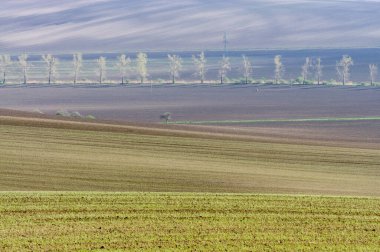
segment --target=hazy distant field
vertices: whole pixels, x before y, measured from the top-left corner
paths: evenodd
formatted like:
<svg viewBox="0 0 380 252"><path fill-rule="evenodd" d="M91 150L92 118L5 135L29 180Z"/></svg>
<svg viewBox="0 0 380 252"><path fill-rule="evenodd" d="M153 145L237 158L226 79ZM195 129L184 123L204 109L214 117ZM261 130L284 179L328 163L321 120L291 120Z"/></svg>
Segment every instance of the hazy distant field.
<svg viewBox="0 0 380 252"><path fill-rule="evenodd" d="M174 121L225 120L286 119L336 117L369 117L380 116L380 87L357 87L295 86L225 85L173 85L154 85L152 89L148 86L131 85L126 87L110 87L93 85L89 87L66 85L68 86L50 87L43 86L20 88L12 88L8 87L0 89L0 108L6 108L31 111L37 109L53 115L57 110L63 109L81 112L83 114L93 114L99 119L123 120L133 122L159 122L159 115L166 112L172 112Z"/></svg>
<svg viewBox="0 0 380 252"><path fill-rule="evenodd" d="M354 118L380 118L380 88L370 87L283 86L237 85L217 85L213 86L205 85L166 85L142 86L132 85L125 87L108 86L76 87L67 86L53 87L38 86L36 87L16 88L7 87L0 89L0 108L6 108L29 111L40 110L47 114L53 115L59 110L77 111L84 115L92 114L99 119L134 122L140 123L145 122L158 123L160 115L166 112L172 112L172 121L196 122L201 121L242 121L238 123L213 125L203 130L208 131L220 131L220 126L238 134L279 137L297 141L304 141L308 139L328 141L343 140L347 142L347 146L356 146L372 142L374 148L380 146L380 120L344 121L306 121L315 119ZM245 123L254 120L264 121L260 123ZM305 121L292 121L292 120L308 119Z"/></svg>

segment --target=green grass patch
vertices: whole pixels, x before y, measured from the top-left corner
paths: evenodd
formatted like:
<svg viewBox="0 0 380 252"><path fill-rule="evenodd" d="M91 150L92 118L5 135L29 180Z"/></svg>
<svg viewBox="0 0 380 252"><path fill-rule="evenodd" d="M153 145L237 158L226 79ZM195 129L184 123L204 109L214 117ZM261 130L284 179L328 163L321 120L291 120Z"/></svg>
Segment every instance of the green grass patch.
<svg viewBox="0 0 380 252"><path fill-rule="evenodd" d="M286 122L290 123L305 122L333 122L356 121L379 121L380 117L351 117L349 118L311 118L289 119L269 119L247 120L221 120L199 121L173 121L168 123L171 124L199 124L197 125L206 124L246 124L269 123L282 123Z"/></svg>
<svg viewBox="0 0 380 252"><path fill-rule="evenodd" d="M0 251L75 251L102 250L139 251L143 250L154 251L160 250L169 251L308 251L377 251L380 243L380 199L374 198L322 197L225 194L212 194L114 193L0 193Z"/></svg>

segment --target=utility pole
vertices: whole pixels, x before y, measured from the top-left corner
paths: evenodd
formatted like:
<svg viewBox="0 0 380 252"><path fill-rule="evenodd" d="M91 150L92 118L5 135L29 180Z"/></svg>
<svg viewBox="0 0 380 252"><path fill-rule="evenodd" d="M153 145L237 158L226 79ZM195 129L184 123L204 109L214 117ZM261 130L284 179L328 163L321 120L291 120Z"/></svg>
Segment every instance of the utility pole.
<svg viewBox="0 0 380 252"><path fill-rule="evenodd" d="M227 34L228 33L224 32L223 40L224 46L224 57L227 57L227 44L228 46Z"/></svg>

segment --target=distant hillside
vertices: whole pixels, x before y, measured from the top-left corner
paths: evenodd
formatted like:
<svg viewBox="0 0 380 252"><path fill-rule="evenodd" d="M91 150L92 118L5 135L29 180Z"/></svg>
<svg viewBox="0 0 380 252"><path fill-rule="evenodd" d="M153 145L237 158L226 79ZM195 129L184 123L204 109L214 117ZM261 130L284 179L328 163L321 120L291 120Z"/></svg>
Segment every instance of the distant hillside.
<svg viewBox="0 0 380 252"><path fill-rule="evenodd" d="M99 51L191 49L210 49L221 48L223 33L227 31L230 48L279 48L312 47L372 47L380 45L380 17L376 11L380 6L380 1L339 1L285 0L281 1L267 0L238 0L234 1L198 0L183 0L179 1L157 0L140 1L136 0L67 0L63 2L39 0L20 1L4 0L0 12L0 50L16 52L25 51Z"/></svg>

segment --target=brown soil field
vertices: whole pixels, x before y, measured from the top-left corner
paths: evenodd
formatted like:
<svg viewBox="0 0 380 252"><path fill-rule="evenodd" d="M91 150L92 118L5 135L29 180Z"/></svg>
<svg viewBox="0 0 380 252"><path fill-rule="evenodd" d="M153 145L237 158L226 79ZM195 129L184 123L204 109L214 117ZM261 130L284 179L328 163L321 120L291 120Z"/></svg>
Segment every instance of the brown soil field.
<svg viewBox="0 0 380 252"><path fill-rule="evenodd" d="M294 123L286 122L250 124L199 126L166 126L158 124L160 115L166 112L171 112L174 121L223 120L236 120L318 118L338 117L342 118L380 116L380 87L300 86L220 85L213 86L187 85L119 86L72 86L68 85L52 86L37 85L29 87L6 87L0 89L0 108L27 111L40 110L47 115L32 115L39 117L48 118L59 110L77 111L85 115L92 114L103 123L121 125L137 126L141 127L171 129L222 134L242 138L250 138L291 142L315 142L322 144L371 148L380 148L380 121L334 122L300 122ZM10 112L2 111L1 115L5 116L24 115L20 112Z"/></svg>
<svg viewBox="0 0 380 252"><path fill-rule="evenodd" d="M5 88L0 90L1 103L8 104L0 112L1 147L4 157L0 161L0 166L3 177L0 183L3 190L133 191L289 193L378 196L380 133L380 120L305 122L266 122L249 124L213 125L166 125L159 122L158 116L166 111L172 112L175 120L237 120L275 118L322 118L327 117L352 118L379 117L379 89L358 87L263 87L256 93L256 87L234 87L230 86L212 87L187 86L173 87L153 87L150 94L150 87L128 87L89 88L65 87ZM56 108L96 115L96 120L66 118L54 115ZM193 96L177 100L175 92L193 92ZM262 109L261 115L252 116L246 107ZM163 91L173 93L168 96L159 96L150 101L148 97ZM29 112L36 108L42 110L45 114ZM212 90L223 97L211 97ZM242 98L256 95L256 99L246 100ZM66 98L68 106L60 107ZM131 99L121 99L124 94ZM284 117L277 117L279 112L283 113ZM206 92L201 100L202 90ZM266 93L265 99L260 96Z"/></svg>
<svg viewBox="0 0 380 252"><path fill-rule="evenodd" d="M261 123L257 125L245 127L244 126L192 125L166 125L157 123L139 122L141 123L110 120L91 120L67 118L58 116L44 115L36 113L4 109L0 109L0 124L11 125L71 129L101 131L134 133L174 136L195 136L205 138L225 138L252 141L257 141L281 143L314 144L329 146L354 147L376 149L380 149L380 121L324 122L294 123Z"/></svg>
<svg viewBox="0 0 380 252"><path fill-rule="evenodd" d="M303 136L293 137L282 132L275 136L270 131L254 133L254 127L247 132L221 127L185 125L161 125L145 123L133 124L104 121L69 120L48 116L35 117L32 113L2 110L0 114L0 149L3 155L0 161L0 190L11 191L118 191L203 192L288 193L374 196L379 194L379 145L364 141L353 144L346 140L324 141Z"/></svg>
<svg viewBox="0 0 380 252"><path fill-rule="evenodd" d="M100 119L136 122L158 122L161 114L167 112L171 112L175 121L227 120L243 120L285 118L352 117L380 116L380 87L340 86L284 86L232 85L216 86L186 85L162 85L144 86L133 85L125 86L76 86L64 85L48 87L38 85L31 87L5 87L0 89L0 108L28 111L38 109L47 114L54 114L58 110L63 109L73 111L78 111L83 114L91 114Z"/></svg>

